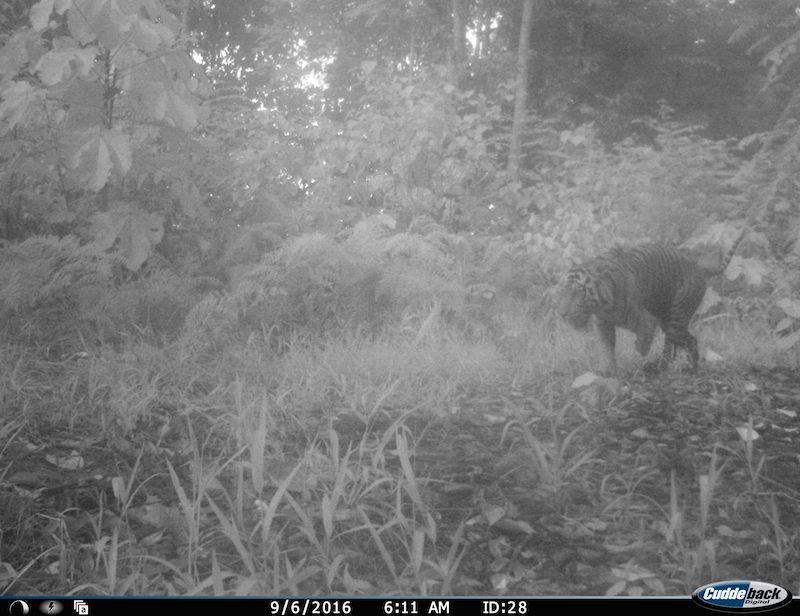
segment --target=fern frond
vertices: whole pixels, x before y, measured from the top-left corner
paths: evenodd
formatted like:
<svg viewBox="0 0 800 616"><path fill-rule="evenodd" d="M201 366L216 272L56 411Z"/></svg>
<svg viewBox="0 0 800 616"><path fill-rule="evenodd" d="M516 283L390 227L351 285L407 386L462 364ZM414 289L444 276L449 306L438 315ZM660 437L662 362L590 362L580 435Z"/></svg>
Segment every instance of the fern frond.
<svg viewBox="0 0 800 616"><path fill-rule="evenodd" d="M743 18L741 22L728 39L728 44L734 44L742 41L748 38L753 31L759 26L760 20L753 16L748 16L750 17Z"/></svg>
<svg viewBox="0 0 800 616"><path fill-rule="evenodd" d="M272 223L262 223L248 226L235 236L227 245L221 261L228 266L245 263L253 263L280 243L281 239L278 226Z"/></svg>
<svg viewBox="0 0 800 616"><path fill-rule="evenodd" d="M289 242L284 251L286 262L289 266L312 262L326 262L335 257L338 252L338 248L335 240L331 237L321 233L311 233L300 235Z"/></svg>
<svg viewBox="0 0 800 616"><path fill-rule="evenodd" d="M396 222L392 217L387 214L377 214L358 222L353 228L350 240L362 244L371 244L384 239L393 233L396 226Z"/></svg>
<svg viewBox="0 0 800 616"><path fill-rule="evenodd" d="M0 251L0 259L4 264L0 277L0 304L8 311L14 312L33 308L60 298L83 286L101 283L110 277L111 260L105 255L87 246L81 246L76 238L69 236L62 238L51 236L30 237L21 243L8 245Z"/></svg>

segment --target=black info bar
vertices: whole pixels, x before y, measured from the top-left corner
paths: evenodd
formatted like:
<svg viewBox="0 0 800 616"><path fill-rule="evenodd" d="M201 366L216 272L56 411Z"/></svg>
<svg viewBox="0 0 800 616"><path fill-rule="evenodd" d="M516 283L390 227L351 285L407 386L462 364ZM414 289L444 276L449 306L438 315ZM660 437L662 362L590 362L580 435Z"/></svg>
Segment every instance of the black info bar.
<svg viewBox="0 0 800 616"><path fill-rule="evenodd" d="M664 607L671 614L713 614L709 609L695 604L690 597L621 598L617 597L372 597L365 598L326 597L190 597L186 598L170 597L40 597L21 596L17 597L0 597L0 616L123 616L127 615L148 616L187 614L193 616L203 614L222 616L234 615L251 616L534 616L563 615L565 610L576 608L587 614L597 611L607 611L613 614L638 615ZM771 611L771 614L798 614L799 602L795 599L787 605ZM743 613L756 610L738 610Z"/></svg>

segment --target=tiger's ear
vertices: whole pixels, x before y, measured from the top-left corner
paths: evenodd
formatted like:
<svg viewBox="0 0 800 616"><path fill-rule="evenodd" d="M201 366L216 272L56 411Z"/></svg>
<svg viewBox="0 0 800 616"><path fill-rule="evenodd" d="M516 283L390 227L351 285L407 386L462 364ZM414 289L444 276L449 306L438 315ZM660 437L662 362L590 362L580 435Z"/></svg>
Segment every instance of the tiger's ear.
<svg viewBox="0 0 800 616"><path fill-rule="evenodd" d="M607 277L600 277L597 281L597 294L602 303L608 306L612 306L614 303L614 290L613 281Z"/></svg>

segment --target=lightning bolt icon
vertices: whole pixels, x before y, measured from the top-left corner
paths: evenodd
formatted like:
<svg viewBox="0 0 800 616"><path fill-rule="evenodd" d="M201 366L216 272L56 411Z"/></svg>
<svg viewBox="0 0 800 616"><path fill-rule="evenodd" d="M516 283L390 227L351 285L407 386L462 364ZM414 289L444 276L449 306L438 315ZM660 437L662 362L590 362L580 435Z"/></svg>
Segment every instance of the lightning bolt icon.
<svg viewBox="0 0 800 616"><path fill-rule="evenodd" d="M52 601L49 602L48 612L52 612L54 606L54 602Z"/></svg>

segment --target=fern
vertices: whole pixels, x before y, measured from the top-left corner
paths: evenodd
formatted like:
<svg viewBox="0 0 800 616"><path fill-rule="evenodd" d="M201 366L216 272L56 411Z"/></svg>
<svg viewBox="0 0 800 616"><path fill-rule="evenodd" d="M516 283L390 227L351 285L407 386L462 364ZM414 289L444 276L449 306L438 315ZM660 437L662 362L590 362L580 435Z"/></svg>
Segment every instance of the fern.
<svg viewBox="0 0 800 616"><path fill-rule="evenodd" d="M80 296L83 319L94 325L101 334L112 337L123 332L149 332L160 338L172 338L180 332L188 313L201 298L203 288L217 281L204 277L187 277L167 269L159 269L146 277L114 287L89 287Z"/></svg>
<svg viewBox="0 0 800 616"><path fill-rule="evenodd" d="M462 241L435 224L416 224L414 228L427 233L396 233L394 219L382 214L362 220L351 229L335 237L320 233L301 235L288 242L241 278L232 293L230 303L196 310L189 318L198 323L214 321L222 328L232 315L248 328L270 333L284 339L293 333L304 332L326 335L355 330L375 333L400 322L430 314L431 306L438 306L444 315L463 315L465 302L464 267L457 266L461 258Z"/></svg>
<svg viewBox="0 0 800 616"><path fill-rule="evenodd" d="M796 179L800 166L796 153L800 147L800 136L797 131L798 119L800 115L800 91L793 94L784 111L785 116L772 131L761 134L745 143L742 147L749 145L754 141L760 142L760 148L750 161L743 165L732 182L733 186L741 189L752 205L751 211L759 214L759 218L775 223L785 228L789 219L797 215L798 189Z"/></svg>
<svg viewBox="0 0 800 616"><path fill-rule="evenodd" d="M60 239L53 236L31 237L21 243L8 245L0 251L0 260L5 264L0 273L0 314L5 314L35 309L66 297L74 297L74 293L82 287L105 282L110 278L111 262L107 256L88 247L80 245L76 238L69 236Z"/></svg>
<svg viewBox="0 0 800 616"><path fill-rule="evenodd" d="M240 342L237 336L240 326L240 319L237 310L237 301L235 297L221 294L208 294L191 308L185 320L180 338L181 344L191 352L193 356L217 353L227 345L236 344Z"/></svg>
<svg viewBox="0 0 800 616"><path fill-rule="evenodd" d="M278 226L272 223L262 223L247 226L232 239L226 246L222 259L223 263L229 267L239 264L256 262L262 256L280 243L280 236Z"/></svg>

